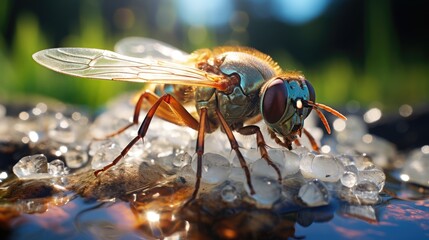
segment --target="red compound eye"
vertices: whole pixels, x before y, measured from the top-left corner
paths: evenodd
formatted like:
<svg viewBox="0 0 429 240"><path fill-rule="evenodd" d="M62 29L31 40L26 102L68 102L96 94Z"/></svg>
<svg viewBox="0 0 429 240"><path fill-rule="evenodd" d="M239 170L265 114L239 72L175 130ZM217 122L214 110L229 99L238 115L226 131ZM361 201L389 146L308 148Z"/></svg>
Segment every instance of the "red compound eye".
<svg viewBox="0 0 429 240"><path fill-rule="evenodd" d="M265 120L269 123L273 123L278 122L286 111L286 106L288 97L288 93L285 85L282 79L276 79L271 82L265 91L263 98L262 105L262 114Z"/></svg>

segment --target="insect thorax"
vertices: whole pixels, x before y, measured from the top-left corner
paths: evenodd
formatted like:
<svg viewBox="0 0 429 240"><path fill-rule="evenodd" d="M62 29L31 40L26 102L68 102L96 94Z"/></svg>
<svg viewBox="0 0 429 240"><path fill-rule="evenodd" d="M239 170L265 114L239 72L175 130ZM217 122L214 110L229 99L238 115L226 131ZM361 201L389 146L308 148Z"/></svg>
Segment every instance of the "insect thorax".
<svg viewBox="0 0 429 240"><path fill-rule="evenodd" d="M211 88L197 88L196 95L196 105L197 109L206 106L208 109L208 114L209 120L214 127L218 126L217 118L215 112L216 107L222 113L229 125L233 128L237 128L243 125L245 121L259 114L260 94L260 90L264 83L276 75L278 69L275 69L271 63L254 55L250 52L235 52L225 52L214 57L224 59L219 68L224 74L228 75L237 74L240 78L240 82L234 87L232 91L227 93Z"/></svg>

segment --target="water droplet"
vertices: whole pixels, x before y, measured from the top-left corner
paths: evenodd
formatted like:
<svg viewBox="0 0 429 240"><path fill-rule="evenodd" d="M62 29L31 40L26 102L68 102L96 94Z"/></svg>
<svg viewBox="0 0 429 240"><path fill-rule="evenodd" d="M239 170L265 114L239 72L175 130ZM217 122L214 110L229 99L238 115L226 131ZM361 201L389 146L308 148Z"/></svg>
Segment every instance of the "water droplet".
<svg viewBox="0 0 429 240"><path fill-rule="evenodd" d="M237 189L232 185L228 184L224 186L221 191L221 195L222 199L226 202L232 202L238 198L238 194Z"/></svg>

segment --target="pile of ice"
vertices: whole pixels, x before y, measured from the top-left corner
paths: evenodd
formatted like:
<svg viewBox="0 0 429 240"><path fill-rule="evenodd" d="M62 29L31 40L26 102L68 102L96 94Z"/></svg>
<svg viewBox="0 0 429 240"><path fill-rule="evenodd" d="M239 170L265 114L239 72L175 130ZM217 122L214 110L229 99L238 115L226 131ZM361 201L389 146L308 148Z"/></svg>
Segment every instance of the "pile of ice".
<svg viewBox="0 0 429 240"><path fill-rule="evenodd" d="M66 168L65 173L71 170L80 168L88 162L87 147L91 139L87 133L89 126L89 118L82 111L59 102L47 99L42 100L33 105L26 104L22 106L17 104L12 107L11 111L12 113L8 113L6 106L0 105L0 142L20 144L28 144L31 148L50 156L50 160L57 160L47 164L45 156L24 157L15 167L14 171L18 177L24 177L28 178L39 177L44 174L60 175L62 170L53 170L62 167L61 161ZM24 169L28 166L29 170ZM35 163L31 163L34 159ZM23 167L22 171L19 169Z"/></svg>
<svg viewBox="0 0 429 240"><path fill-rule="evenodd" d="M46 156L42 154L35 154L37 155L32 155L21 158L18 163L14 165L13 170L15 175L22 179L36 179L49 178L59 176L67 175L69 172L69 168L65 166L64 162L60 159L56 159L48 163Z"/></svg>
<svg viewBox="0 0 429 240"><path fill-rule="evenodd" d="M277 181L278 175L260 155L255 136L245 136L235 133L243 154L251 172L251 179L256 193L250 196L244 173L234 151L232 151L227 137L222 131L218 130L211 134L207 134L205 140L205 153L203 157L202 182L220 187L219 193L225 202L235 201L249 196L262 205L271 206L286 199L295 201L307 206L320 206L329 204L331 198L340 198L346 201L365 204L375 204L379 199L379 193L383 188L385 181L385 175L382 169L371 160L373 153L381 163L388 161L385 156L389 156L389 144L372 142L367 139L378 141L376 137L367 135L364 123L352 118L340 130L336 128L336 140L322 147L322 154L309 150L306 138L302 139L303 146L296 146L290 151L280 147L270 138L263 123L258 123L265 136L270 158L280 169L282 181ZM102 114L96 118L92 125L87 124L87 119L75 112L71 114L50 114L47 110L29 111L22 121L27 123L40 122L40 115L49 120L45 127L34 124L21 129L22 134L28 141L36 143L47 142L47 148L53 148L52 153L59 158L48 163L43 154L24 157L13 168L14 173L20 178L54 177L67 175L74 169L82 168L90 160L92 169L99 169L108 164L115 158L136 134L139 126L134 126L117 136L101 141L90 140L94 137L100 138L132 122L134 107L130 100L132 95L125 95L112 102ZM155 117L152 121L144 141L138 141L121 162L137 163L143 161L161 166L169 172L185 179L189 182L195 181L196 163L195 145L196 131L185 127L180 127ZM314 126L316 118L310 117L306 121L306 127L319 143L324 131ZM295 179L298 185L290 186L288 180ZM140 118L141 123L146 113L142 112ZM295 192L289 191L292 187L297 188ZM30 135L37 134L37 138Z"/></svg>

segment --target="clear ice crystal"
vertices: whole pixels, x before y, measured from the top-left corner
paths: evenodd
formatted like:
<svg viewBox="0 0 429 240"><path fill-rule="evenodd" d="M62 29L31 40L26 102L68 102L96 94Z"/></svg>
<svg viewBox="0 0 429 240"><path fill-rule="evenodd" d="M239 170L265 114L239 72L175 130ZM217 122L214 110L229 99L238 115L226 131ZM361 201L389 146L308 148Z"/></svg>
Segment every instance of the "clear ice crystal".
<svg viewBox="0 0 429 240"><path fill-rule="evenodd" d="M340 179L341 182L343 186L350 188L352 188L357 182L358 175L358 171L355 165L347 165L349 166L345 166L345 169L343 174Z"/></svg>
<svg viewBox="0 0 429 240"><path fill-rule="evenodd" d="M302 146L299 146L291 150L291 152L295 153L300 157L302 158L303 157L309 153L310 152L306 147Z"/></svg>
<svg viewBox="0 0 429 240"><path fill-rule="evenodd" d="M177 168L181 168L189 164L192 160L192 156L187 152L182 152L184 153L179 153L174 157L172 162L173 166Z"/></svg>
<svg viewBox="0 0 429 240"><path fill-rule="evenodd" d="M367 132L367 127L365 123L362 118L362 117L355 116L351 115L353 116L348 116L347 120L345 123L345 128L340 131L336 131L335 134L338 142L340 142L343 144L353 144L356 142L361 141L363 134L364 136Z"/></svg>
<svg viewBox="0 0 429 240"><path fill-rule="evenodd" d="M205 153L202 158L202 180L207 183L213 184L217 184L222 182L226 180L229 175L231 170L229 161L223 156L218 154L212 153ZM197 170L197 155L195 155L191 165L195 173Z"/></svg>
<svg viewBox="0 0 429 240"><path fill-rule="evenodd" d="M229 177L229 179L233 180L237 182L240 182L245 183L246 181L246 177L242 167L238 166L233 166L232 168L231 166L231 171Z"/></svg>
<svg viewBox="0 0 429 240"><path fill-rule="evenodd" d="M266 160L261 158L261 159L258 160L251 165L251 170L253 175L264 176L276 179L278 178L278 175L274 168L268 164ZM279 168L281 172L282 176L284 176L284 172L282 170L286 168L281 164L274 162Z"/></svg>
<svg viewBox="0 0 429 240"><path fill-rule="evenodd" d="M160 166L164 168L165 170L170 171L176 172L176 171L190 163L192 161L192 157L186 152L182 150L173 148L169 151L167 151L163 153L158 153L158 155L153 157L153 159L156 159L156 163Z"/></svg>
<svg viewBox="0 0 429 240"><path fill-rule="evenodd" d="M74 147L76 148L68 149L68 150L65 154L64 152L64 157L66 165L70 168L75 169L83 167L88 161L88 154L84 150L79 147Z"/></svg>
<svg viewBox="0 0 429 240"><path fill-rule="evenodd" d="M71 143L75 142L77 138L76 134L77 132L73 125L74 123L69 119L64 117L60 119L57 119L56 123L51 127L50 128L48 132L48 135L52 140L63 143Z"/></svg>
<svg viewBox="0 0 429 240"><path fill-rule="evenodd" d="M249 194L254 199L260 204L266 206L270 206L278 200L280 199L281 195L281 189L280 185L277 180L275 180L271 178L260 176L252 176L251 179L255 192L255 194L251 195L250 191L248 188L247 184L245 184L246 189Z"/></svg>
<svg viewBox="0 0 429 240"><path fill-rule="evenodd" d="M374 183L369 181L362 181L358 183L353 188L353 192L355 196L359 199L362 204L374 204L378 202L379 198L378 194L379 190L378 186Z"/></svg>
<svg viewBox="0 0 429 240"><path fill-rule="evenodd" d="M308 153L304 155L303 155L300 162L300 170L302 175L306 178L313 178L314 176L312 172L312 163L315 156L313 153Z"/></svg>
<svg viewBox="0 0 429 240"><path fill-rule="evenodd" d="M326 182L335 182L339 180L343 174L344 172L344 167L342 163L333 156L332 155L324 154L319 154L321 155L316 155L312 162L311 168L313 177L314 177Z"/></svg>
<svg viewBox="0 0 429 240"><path fill-rule="evenodd" d="M304 203L308 206L312 207L323 206L329 204L330 198L330 196L328 190L326 186L322 181L316 179L312 179L314 180L309 181L302 186L301 187L298 193L298 196L301 200Z"/></svg>
<svg viewBox="0 0 429 240"><path fill-rule="evenodd" d="M353 146L355 151L359 152L363 152L367 154L372 157L372 162L378 166L383 167L387 167L391 161L397 154L396 149L393 144L382 138L368 134L364 134L361 141L357 141Z"/></svg>
<svg viewBox="0 0 429 240"><path fill-rule="evenodd" d="M101 145L100 147L95 153L92 159L91 163L92 169L100 169L109 164L119 155L122 150L122 149L116 142L112 141L108 141Z"/></svg>
<svg viewBox="0 0 429 240"><path fill-rule="evenodd" d="M284 168L285 166L284 172L284 176L287 176L296 174L300 169L300 156L296 153L292 151L286 150L284 150L284 162L285 160Z"/></svg>
<svg viewBox="0 0 429 240"><path fill-rule="evenodd" d="M42 174L47 174L48 172L48 164L46 156L42 154L35 154L37 155L32 155L21 158L14 166L13 169L14 174L19 178L33 177L37 177L37 175Z"/></svg>
<svg viewBox="0 0 429 240"><path fill-rule="evenodd" d="M419 184L423 186L429 187L429 153L420 149L413 151L408 158L401 172L400 176L402 181L415 183Z"/></svg>
<svg viewBox="0 0 429 240"><path fill-rule="evenodd" d="M368 168L372 168L375 166L371 159L371 157L366 154L361 154L363 155L358 155L354 157L354 164L357 168L360 171L364 170Z"/></svg>
<svg viewBox="0 0 429 240"><path fill-rule="evenodd" d="M65 165L63 161L59 159L55 159L57 160L54 160L49 163L48 164L48 172L53 176L60 176L65 174Z"/></svg>
<svg viewBox="0 0 429 240"><path fill-rule="evenodd" d="M369 168L358 172L358 182L367 181L374 183L377 187L378 191L381 192L384 186L386 178L385 174L382 169L381 169L377 167L372 167L374 168Z"/></svg>

